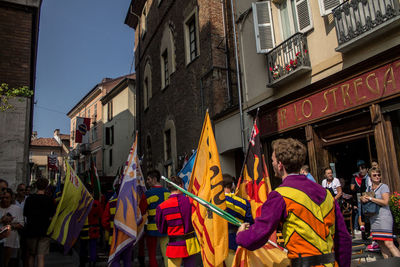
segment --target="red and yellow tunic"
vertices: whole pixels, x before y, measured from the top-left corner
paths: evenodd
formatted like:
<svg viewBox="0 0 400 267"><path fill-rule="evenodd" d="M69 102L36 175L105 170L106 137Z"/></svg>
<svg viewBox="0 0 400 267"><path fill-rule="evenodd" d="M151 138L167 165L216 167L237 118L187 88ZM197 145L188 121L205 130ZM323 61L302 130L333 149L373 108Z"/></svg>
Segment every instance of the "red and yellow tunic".
<svg viewBox="0 0 400 267"><path fill-rule="evenodd" d="M166 256L170 258L184 258L199 252L200 248L197 238L195 235L193 226L191 220L191 211L192 207L189 198L181 194L171 194L170 197L156 208L156 221L157 227L160 232L169 236L169 241L166 252Z"/></svg>

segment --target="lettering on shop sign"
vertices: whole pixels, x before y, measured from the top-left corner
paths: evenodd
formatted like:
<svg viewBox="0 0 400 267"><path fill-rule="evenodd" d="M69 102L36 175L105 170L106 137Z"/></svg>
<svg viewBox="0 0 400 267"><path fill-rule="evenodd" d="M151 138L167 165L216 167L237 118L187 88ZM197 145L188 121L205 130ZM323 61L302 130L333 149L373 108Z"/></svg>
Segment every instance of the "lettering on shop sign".
<svg viewBox="0 0 400 267"><path fill-rule="evenodd" d="M317 93L297 100L289 104L281 106L273 111L260 116L260 125L262 135L266 135L302 124L358 106L364 104L388 97L400 92L400 60L394 62L373 70L329 88L322 90Z"/></svg>

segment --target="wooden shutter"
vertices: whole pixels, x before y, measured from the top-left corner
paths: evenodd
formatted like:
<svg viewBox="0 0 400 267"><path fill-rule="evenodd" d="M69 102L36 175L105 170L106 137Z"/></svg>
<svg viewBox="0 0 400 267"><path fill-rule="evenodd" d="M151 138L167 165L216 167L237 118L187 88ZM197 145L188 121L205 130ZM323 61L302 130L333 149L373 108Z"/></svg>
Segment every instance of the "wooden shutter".
<svg viewBox="0 0 400 267"><path fill-rule="evenodd" d="M344 1L340 0L318 0L320 9L321 16L325 16L330 14L334 8L341 4Z"/></svg>
<svg viewBox="0 0 400 267"><path fill-rule="evenodd" d="M252 8L254 21L255 37L256 41L257 53L267 53L273 48L275 43L274 38L273 26L271 10L270 1L264 1L252 3Z"/></svg>
<svg viewBox="0 0 400 267"><path fill-rule="evenodd" d="M295 0L295 4L297 19L299 30L301 32L306 32L313 28L312 17L310 6L309 4L309 0Z"/></svg>

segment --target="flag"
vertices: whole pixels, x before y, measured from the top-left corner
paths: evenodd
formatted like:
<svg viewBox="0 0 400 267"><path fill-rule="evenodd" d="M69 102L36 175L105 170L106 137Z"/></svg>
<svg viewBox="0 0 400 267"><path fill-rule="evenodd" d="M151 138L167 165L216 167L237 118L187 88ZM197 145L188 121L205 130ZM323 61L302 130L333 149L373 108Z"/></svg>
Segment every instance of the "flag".
<svg viewBox="0 0 400 267"><path fill-rule="evenodd" d="M236 195L250 201L253 218L260 216L262 204L266 201L268 195L271 190L270 180L261 147L261 143L259 133L258 114L257 112L254 122L248 149L243 168L243 171L238 183L236 191ZM238 247L234 260L233 266L247 267L254 266L289 266L291 261L287 258L287 254L283 249L276 245L276 232L274 232L264 246L254 251L250 251L242 247Z"/></svg>
<svg viewBox="0 0 400 267"><path fill-rule="evenodd" d="M57 161L57 154L49 154L47 158L48 160L48 169L57 170L58 170Z"/></svg>
<svg viewBox="0 0 400 267"><path fill-rule="evenodd" d="M261 150L261 143L259 133L258 115L254 121L254 122L248 149L244 164L243 171L238 183L235 194L250 201L253 218L258 217L261 213L261 205L267 200L267 196L271 189L270 181L266 165Z"/></svg>
<svg viewBox="0 0 400 267"><path fill-rule="evenodd" d="M136 132L136 139L130 151L129 156L124 169L123 177L117 201L116 213L114 219L113 235L108 262L109 266L114 261L117 256L130 246L134 245L140 238L143 233L144 227L147 217L142 215L139 206L139 201L141 200L142 194L146 191L144 179L141 170L137 153L137 140L138 136Z"/></svg>
<svg viewBox="0 0 400 267"><path fill-rule="evenodd" d="M91 208L93 201L92 197L74 171L70 166L67 161L65 161L66 167L66 175L63 192L60 202L57 207L57 209L48 229L47 234L52 238L64 246L64 253L66 254L74 244L77 239L85 221Z"/></svg>
<svg viewBox="0 0 400 267"><path fill-rule="evenodd" d="M189 186L189 192L214 205L223 210L226 210L225 196L224 192L222 175L218 152L208 112L207 112L203 126L192 173ZM194 210L192 214L192 222L201 246L201 252L204 266L217 266L222 264L228 253L228 224L226 220L219 216L213 213L205 207L194 201Z"/></svg>
<svg viewBox="0 0 400 267"><path fill-rule="evenodd" d="M96 166L96 162L91 157L91 166L90 171L91 185L93 188L93 193L94 199L99 200L100 200L101 194L101 187L99 178Z"/></svg>
<svg viewBox="0 0 400 267"><path fill-rule="evenodd" d="M88 133L90 129L90 118L76 117L76 130L75 139L75 143L82 143L83 141L83 137L87 136L88 138L89 134L86 133ZM83 142L86 143L88 142Z"/></svg>
<svg viewBox="0 0 400 267"><path fill-rule="evenodd" d="M179 177L182 179L184 185L184 189L186 189L187 190L189 186L189 183L193 167L196 155L196 150L187 161L177 175Z"/></svg>

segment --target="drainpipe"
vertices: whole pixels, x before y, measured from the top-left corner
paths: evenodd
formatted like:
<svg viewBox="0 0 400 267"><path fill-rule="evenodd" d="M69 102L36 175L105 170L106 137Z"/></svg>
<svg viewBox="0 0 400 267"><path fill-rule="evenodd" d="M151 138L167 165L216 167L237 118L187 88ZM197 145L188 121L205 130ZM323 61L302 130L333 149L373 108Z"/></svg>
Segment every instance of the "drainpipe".
<svg viewBox="0 0 400 267"><path fill-rule="evenodd" d="M137 81L136 86L136 101L137 107L136 111L137 121L137 127L136 131L138 131L138 139L141 140L141 88L141 58L140 60L141 52L141 20L140 16L133 12L132 9L132 5L131 3L129 12L133 15L138 19L138 26L139 30L138 37L138 60L139 58L138 67L138 71L136 74ZM138 155L141 155L141 145L139 145L137 149L138 149ZM134 53L134 58L135 58L135 54ZM136 60L135 60L135 64L136 64ZM135 33L136 35L136 30Z"/></svg>
<svg viewBox="0 0 400 267"><path fill-rule="evenodd" d="M227 70L226 71L227 75L226 79L228 91L228 102L230 108L233 105L232 88L231 74L230 63L230 57L227 32L226 25L226 21L225 23L226 17L226 12L225 8L224 1L221 1L221 5L223 14L223 24L225 43L225 50L226 62L226 66Z"/></svg>
<svg viewBox="0 0 400 267"><path fill-rule="evenodd" d="M240 126L242 146L242 151L245 152L245 145L244 126L244 122L242 105L241 92L241 81L239 68L239 64L237 50L238 50L236 34L235 18L233 4L233 0L231 0L231 4L232 22L234 37L235 61L236 63L237 83L238 93L239 102L240 118Z"/></svg>

